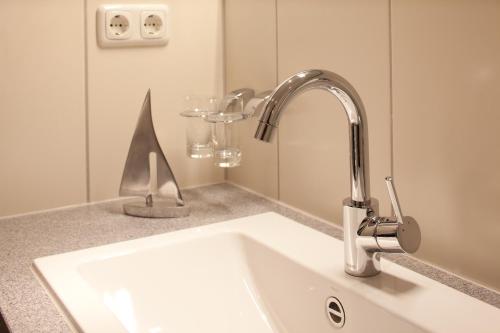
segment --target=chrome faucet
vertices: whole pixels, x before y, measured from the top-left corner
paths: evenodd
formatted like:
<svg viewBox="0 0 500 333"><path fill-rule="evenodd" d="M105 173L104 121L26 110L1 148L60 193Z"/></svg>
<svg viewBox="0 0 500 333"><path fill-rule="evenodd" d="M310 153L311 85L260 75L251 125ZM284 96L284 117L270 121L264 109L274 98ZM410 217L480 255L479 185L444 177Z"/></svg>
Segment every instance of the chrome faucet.
<svg viewBox="0 0 500 333"><path fill-rule="evenodd" d="M255 135L256 139L269 142L274 129L278 127L280 116L286 105L297 95L307 90L318 89L326 90L336 96L342 104L348 118L349 126L351 189L351 197L344 200L343 216L345 260L345 271L349 274L356 276L365 277L376 275L380 272L380 252L415 252L420 244L420 230L415 220L411 217L402 215L391 176L386 178L390 199L397 217L379 217L370 201L368 172L369 168L367 142L367 128L365 112L361 99L352 85L339 75L325 70L306 70L298 73L287 79L276 88L266 100Z"/></svg>

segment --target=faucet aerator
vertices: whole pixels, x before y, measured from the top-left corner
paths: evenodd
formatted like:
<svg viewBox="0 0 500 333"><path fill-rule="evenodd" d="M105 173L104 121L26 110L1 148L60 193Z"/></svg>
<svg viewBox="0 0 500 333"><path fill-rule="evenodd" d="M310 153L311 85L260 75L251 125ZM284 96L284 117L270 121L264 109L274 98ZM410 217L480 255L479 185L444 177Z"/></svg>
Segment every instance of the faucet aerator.
<svg viewBox="0 0 500 333"><path fill-rule="evenodd" d="M271 140L275 127L267 123L260 121L259 122L259 123L255 133L254 138L261 141L269 143Z"/></svg>

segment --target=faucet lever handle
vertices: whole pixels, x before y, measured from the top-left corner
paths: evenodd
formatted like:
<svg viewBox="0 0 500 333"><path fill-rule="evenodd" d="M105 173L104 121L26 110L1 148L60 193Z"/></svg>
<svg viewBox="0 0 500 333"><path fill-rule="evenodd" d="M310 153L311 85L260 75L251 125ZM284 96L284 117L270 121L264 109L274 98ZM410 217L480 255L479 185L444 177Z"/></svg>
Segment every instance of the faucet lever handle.
<svg viewBox="0 0 500 333"><path fill-rule="evenodd" d="M395 189L393 179L393 178L389 176L385 178L385 179L388 190L389 195L391 202L393 208L397 219L397 222L401 224L403 223L403 215L400 207L398 198Z"/></svg>

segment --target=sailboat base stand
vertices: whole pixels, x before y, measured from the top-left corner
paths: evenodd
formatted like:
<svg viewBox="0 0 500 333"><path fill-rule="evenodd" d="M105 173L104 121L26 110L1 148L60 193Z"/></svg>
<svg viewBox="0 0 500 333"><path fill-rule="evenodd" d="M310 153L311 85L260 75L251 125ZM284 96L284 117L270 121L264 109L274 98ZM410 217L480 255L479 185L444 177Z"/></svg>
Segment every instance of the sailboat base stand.
<svg viewBox="0 0 500 333"><path fill-rule="evenodd" d="M186 205L180 205L174 202L170 201L155 201L152 206L148 206L145 201L138 201L134 202L126 203L123 206L124 213L131 216L149 218L176 218L188 216L190 212L190 207Z"/></svg>

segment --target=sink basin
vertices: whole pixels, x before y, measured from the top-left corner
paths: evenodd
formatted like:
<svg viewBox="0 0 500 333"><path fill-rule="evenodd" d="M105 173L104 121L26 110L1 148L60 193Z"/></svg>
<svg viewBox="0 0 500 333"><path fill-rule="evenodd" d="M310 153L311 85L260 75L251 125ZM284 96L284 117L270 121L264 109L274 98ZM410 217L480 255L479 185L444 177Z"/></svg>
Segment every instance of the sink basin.
<svg viewBox="0 0 500 333"><path fill-rule="evenodd" d="M72 328L77 332L214 333L264 333L279 332L300 333L349 332L498 332L500 327L500 310L393 263L382 259L382 274L371 278L357 278L345 274L343 268L343 242L274 213L266 213L216 224L37 259L34 263L34 270L68 320Z"/></svg>

